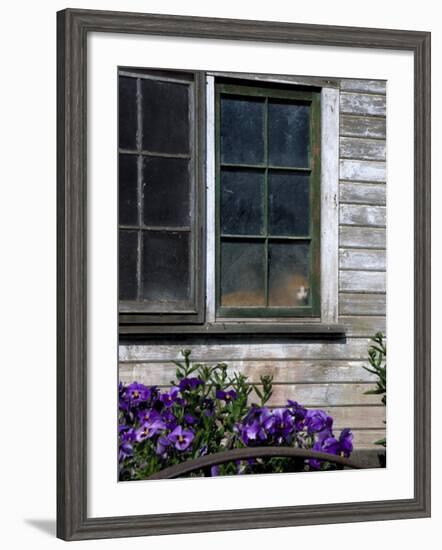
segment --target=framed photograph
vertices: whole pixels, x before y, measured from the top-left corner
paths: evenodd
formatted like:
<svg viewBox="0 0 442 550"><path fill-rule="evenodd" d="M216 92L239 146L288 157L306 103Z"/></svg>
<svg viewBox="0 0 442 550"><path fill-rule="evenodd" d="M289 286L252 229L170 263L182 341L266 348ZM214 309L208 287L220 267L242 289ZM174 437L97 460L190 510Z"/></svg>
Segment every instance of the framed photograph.
<svg viewBox="0 0 442 550"><path fill-rule="evenodd" d="M66 9L58 14L58 355L57 435L58 537L73 540L422 517L430 516L430 33L424 32Z"/></svg>

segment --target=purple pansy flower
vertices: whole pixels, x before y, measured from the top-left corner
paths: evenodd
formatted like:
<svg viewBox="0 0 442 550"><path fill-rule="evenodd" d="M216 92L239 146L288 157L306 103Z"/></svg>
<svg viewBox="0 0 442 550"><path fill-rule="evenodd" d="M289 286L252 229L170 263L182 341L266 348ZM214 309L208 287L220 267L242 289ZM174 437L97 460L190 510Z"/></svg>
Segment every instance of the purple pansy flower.
<svg viewBox="0 0 442 550"><path fill-rule="evenodd" d="M196 423L197 423L197 419L193 415L189 413L185 413L184 415L184 419L188 424L192 425Z"/></svg>
<svg viewBox="0 0 442 550"><path fill-rule="evenodd" d="M155 410L149 409L145 409L143 410L139 410L138 413L138 417L140 424L144 424L146 422L155 420L160 418L160 414Z"/></svg>
<svg viewBox="0 0 442 550"><path fill-rule="evenodd" d="M178 397L178 394L179 390L177 387L173 387L168 393L165 393L161 394L159 398L165 407L171 407L176 401Z"/></svg>
<svg viewBox="0 0 442 550"><path fill-rule="evenodd" d="M166 428L165 423L160 419L155 419L144 423L136 432L136 441L141 442L152 437L162 430Z"/></svg>
<svg viewBox="0 0 442 550"><path fill-rule="evenodd" d="M189 447L195 436L192 430L188 429L184 429L180 426L178 426L169 434L168 438L175 446L177 450L184 451Z"/></svg>
<svg viewBox="0 0 442 550"><path fill-rule="evenodd" d="M304 421L307 413L307 409L302 406L296 401L288 400L287 408L293 416L295 421L295 428L299 431L303 429L304 425Z"/></svg>
<svg viewBox="0 0 442 550"><path fill-rule="evenodd" d="M192 390L196 389L199 386L203 384L203 382L200 378L196 377L191 377L187 378L183 378L179 383L179 388L181 391Z"/></svg>
<svg viewBox="0 0 442 550"><path fill-rule="evenodd" d="M350 429L346 428L347 429L343 429L341 433L339 438L340 450L340 454L342 454L346 457L349 457L350 455L353 450L353 445L352 441L353 439L353 435Z"/></svg>
<svg viewBox="0 0 442 550"><path fill-rule="evenodd" d="M133 455L133 447L131 443L127 442L121 442L119 448L119 462L122 462Z"/></svg>
<svg viewBox="0 0 442 550"><path fill-rule="evenodd" d="M228 391L218 390L216 392L216 398L220 400L224 400L227 403L232 401L236 399L237 397L236 391L232 389Z"/></svg>
<svg viewBox="0 0 442 550"><path fill-rule="evenodd" d="M140 383L134 382L127 387L125 393L126 398L133 407L144 401L150 398L152 392L149 388Z"/></svg>
<svg viewBox="0 0 442 550"><path fill-rule="evenodd" d="M119 461L122 462L127 458L133 456L133 448L132 443L135 439L135 431L132 427L125 425L119 425L119 437L120 441L119 450Z"/></svg>
<svg viewBox="0 0 442 550"><path fill-rule="evenodd" d="M271 431L272 435L276 436L278 443L280 443L286 439L293 431L294 425L294 420L292 415L289 410L281 408L273 410L273 422Z"/></svg>
<svg viewBox="0 0 442 550"><path fill-rule="evenodd" d="M161 415L162 420L164 421L168 430L172 430L176 428L178 424L177 422L177 418L176 417L169 408L165 408L167 409L164 409Z"/></svg>
<svg viewBox="0 0 442 550"><path fill-rule="evenodd" d="M309 433L320 432L326 429L330 429L331 431L333 421L331 417L327 415L324 411L320 410L308 410L305 419L305 424Z"/></svg>
<svg viewBox="0 0 442 550"><path fill-rule="evenodd" d="M168 437L162 436L160 436L157 441L156 452L157 454L163 458L166 458L167 452L168 449L171 444L171 442Z"/></svg>
<svg viewBox="0 0 442 550"><path fill-rule="evenodd" d="M215 465L211 467L210 472L212 477L218 476L220 473L220 467L219 465Z"/></svg>

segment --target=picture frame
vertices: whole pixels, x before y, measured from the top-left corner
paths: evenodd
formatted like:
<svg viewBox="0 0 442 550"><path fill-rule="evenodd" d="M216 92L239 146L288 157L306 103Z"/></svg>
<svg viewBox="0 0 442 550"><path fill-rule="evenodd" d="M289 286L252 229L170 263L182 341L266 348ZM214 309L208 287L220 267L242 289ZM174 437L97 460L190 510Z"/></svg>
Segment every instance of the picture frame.
<svg viewBox="0 0 442 550"><path fill-rule="evenodd" d="M65 540L72 540L290 526L425 517L430 515L430 178L430 33L424 32L240 20L67 9L57 13L57 85L58 89L57 112L57 251L57 484L57 536ZM88 378L87 366L88 324L87 283L88 279L86 214L87 210L87 35L92 32L138 34L165 36L391 50L412 52L414 59L414 220L415 226L414 259L414 497L410 499L197 512L92 518L87 515L88 476L87 451L88 416L87 412Z"/></svg>

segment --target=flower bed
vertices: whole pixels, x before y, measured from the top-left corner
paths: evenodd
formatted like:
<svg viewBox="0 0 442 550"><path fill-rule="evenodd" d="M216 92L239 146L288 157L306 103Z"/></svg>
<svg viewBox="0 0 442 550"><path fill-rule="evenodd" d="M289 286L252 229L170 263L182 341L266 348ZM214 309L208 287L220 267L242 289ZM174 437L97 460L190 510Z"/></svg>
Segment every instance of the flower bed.
<svg viewBox="0 0 442 550"><path fill-rule="evenodd" d="M177 362L176 379L171 382L171 389L162 390L155 386L148 387L137 382L127 385L119 384L119 480L135 480L144 479L166 467L208 454L236 448L259 446L290 446L302 449L311 449L349 458L353 448L352 443L353 435L349 429L342 430L338 438L333 431L333 419L322 410L307 409L295 401L289 400L284 408L270 409L267 404L272 394L272 377L261 377L259 386L248 383L247 378L237 373L229 375L227 365L222 363L212 366L190 363L190 351L185 350L183 363ZM310 459L268 458L239 461L213 466L208 470L193 475L222 475L322 470L336 468L331 463Z"/></svg>

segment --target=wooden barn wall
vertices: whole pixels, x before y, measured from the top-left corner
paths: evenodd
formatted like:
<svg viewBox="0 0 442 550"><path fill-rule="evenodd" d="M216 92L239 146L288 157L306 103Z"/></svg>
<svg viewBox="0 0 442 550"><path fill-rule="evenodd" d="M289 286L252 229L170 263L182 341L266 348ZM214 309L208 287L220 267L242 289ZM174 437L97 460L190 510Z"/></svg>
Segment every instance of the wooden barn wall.
<svg viewBox="0 0 442 550"><path fill-rule="evenodd" d="M281 406L290 397L308 406L322 408L334 416L336 428L351 427L355 435L355 446L360 449L373 448L373 442L384 436L385 409L376 395L365 395L364 392L373 387L373 377L365 369L369 339L378 330L385 332L386 310L386 84L380 81L342 80L340 88L340 183L339 267L339 320L346 328L346 341L303 341L297 340L281 343L259 343L253 340L228 343L221 341L198 342L191 346L193 360L211 363L218 361L228 362L231 371L244 372L253 383L258 381L261 374L273 374L275 383L271 406ZM140 344L120 345L120 379L124 382L138 381L147 384L168 385L175 371L171 360L178 358L183 345L177 343L172 345L157 344L153 345Z"/></svg>

